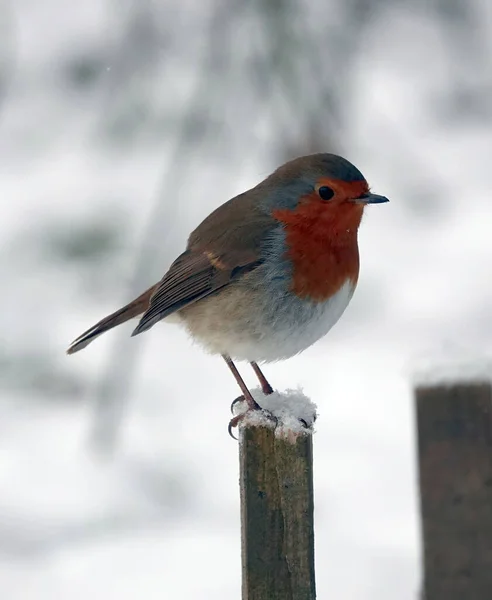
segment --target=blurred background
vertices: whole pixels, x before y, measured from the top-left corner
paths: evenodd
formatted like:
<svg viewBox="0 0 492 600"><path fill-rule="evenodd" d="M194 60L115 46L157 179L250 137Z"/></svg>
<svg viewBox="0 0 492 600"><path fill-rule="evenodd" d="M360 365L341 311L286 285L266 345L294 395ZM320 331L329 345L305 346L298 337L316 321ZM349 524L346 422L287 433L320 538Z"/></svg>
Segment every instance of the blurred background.
<svg viewBox="0 0 492 600"><path fill-rule="evenodd" d="M240 555L237 445L227 434L230 403L239 393L222 360L205 355L177 326L164 325L131 340L132 323L106 335L84 352L68 358L64 350L76 335L159 279L186 242L187 234L216 206L259 181L286 159L319 150L340 153L360 167L375 192L389 196L391 204L368 208L360 233L361 275L354 301L329 336L300 356L264 369L278 389L302 387L319 407L315 451L317 576L319 597L343 600L416 600L420 590L420 542L412 383L414 365L465 359L472 364L492 352L491 222L492 90L492 3L486 0L160 0L4 0L0 5L0 101L1 293L0 400L0 590L5 600L37 599L240 598ZM242 366L252 386L251 370Z"/></svg>

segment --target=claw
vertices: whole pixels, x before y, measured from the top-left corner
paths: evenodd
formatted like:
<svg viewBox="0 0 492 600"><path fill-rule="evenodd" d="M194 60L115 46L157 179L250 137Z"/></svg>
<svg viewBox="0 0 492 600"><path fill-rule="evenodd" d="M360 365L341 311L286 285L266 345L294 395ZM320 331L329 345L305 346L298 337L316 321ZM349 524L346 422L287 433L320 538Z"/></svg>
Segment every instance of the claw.
<svg viewBox="0 0 492 600"><path fill-rule="evenodd" d="M245 418L247 414L253 411L261 411L262 415L274 422L274 430L278 425L278 418L269 411L258 407L258 409L248 409L246 412L238 414L231 419L228 425L228 432L231 437L237 441L239 439L233 434L232 430L238 426L241 421ZM242 401L242 396L232 403L231 409L237 401Z"/></svg>
<svg viewBox="0 0 492 600"><path fill-rule="evenodd" d="M236 414L234 412L234 408L236 404L241 403L245 401L244 395L242 395L233 400L233 401L230 406L230 410L232 414Z"/></svg>
<svg viewBox="0 0 492 600"><path fill-rule="evenodd" d="M243 414L237 415L231 419L228 425L228 432L230 436L231 437L238 442L238 438L233 434L233 428L237 427L239 423L244 416L244 412Z"/></svg>

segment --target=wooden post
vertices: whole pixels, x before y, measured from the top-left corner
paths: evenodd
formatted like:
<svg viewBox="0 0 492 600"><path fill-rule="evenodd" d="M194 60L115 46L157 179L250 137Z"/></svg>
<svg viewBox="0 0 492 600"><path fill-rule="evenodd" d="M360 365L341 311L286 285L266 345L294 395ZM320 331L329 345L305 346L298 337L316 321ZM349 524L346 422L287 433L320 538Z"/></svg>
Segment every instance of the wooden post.
<svg viewBox="0 0 492 600"><path fill-rule="evenodd" d="M261 426L242 427L240 434L240 474L242 541L242 600L315 600L313 501L313 457L311 432L289 439L276 437L272 428Z"/></svg>
<svg viewBox="0 0 492 600"><path fill-rule="evenodd" d="M471 383L445 384L420 386L416 390L421 505L424 554L424 600L490 600L492 596L492 429L491 425L492 389L490 383Z"/></svg>

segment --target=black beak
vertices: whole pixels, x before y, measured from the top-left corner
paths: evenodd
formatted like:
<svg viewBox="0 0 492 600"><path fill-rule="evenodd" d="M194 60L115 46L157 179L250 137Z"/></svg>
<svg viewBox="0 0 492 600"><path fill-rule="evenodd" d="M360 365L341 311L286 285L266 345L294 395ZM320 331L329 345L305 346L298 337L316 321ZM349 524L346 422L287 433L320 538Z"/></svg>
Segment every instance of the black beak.
<svg viewBox="0 0 492 600"><path fill-rule="evenodd" d="M357 203L368 204L375 204L389 202L389 200L387 197L380 195L371 193L367 193L362 196L353 200Z"/></svg>

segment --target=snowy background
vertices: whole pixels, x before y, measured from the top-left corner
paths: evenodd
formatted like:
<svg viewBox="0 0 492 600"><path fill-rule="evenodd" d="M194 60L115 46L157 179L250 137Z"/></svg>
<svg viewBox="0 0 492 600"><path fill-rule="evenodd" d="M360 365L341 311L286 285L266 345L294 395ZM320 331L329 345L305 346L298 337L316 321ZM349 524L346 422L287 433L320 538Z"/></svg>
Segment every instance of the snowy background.
<svg viewBox="0 0 492 600"><path fill-rule="evenodd" d="M5 600L209 598L227 599L240 597L240 559L237 446L227 435L230 402L239 393L222 360L205 355L176 326L164 325L130 341L131 324L107 335L76 357L63 354L68 344L80 332L160 278L184 245L188 233L211 209L255 183L288 157L321 150L343 153L363 171L375 192L389 196L391 204L369 208L360 232L361 276L353 303L328 337L295 359L264 368L276 388L302 388L319 407L315 451L317 583L319 597L346 600L417 600L420 587L420 547L411 370L446 359L478 361L492 354L492 205L490 177L492 150L492 4L486 0L333 0L329 2L210 0L4 0L0 5L0 191L1 203L0 490L0 589Z"/></svg>

